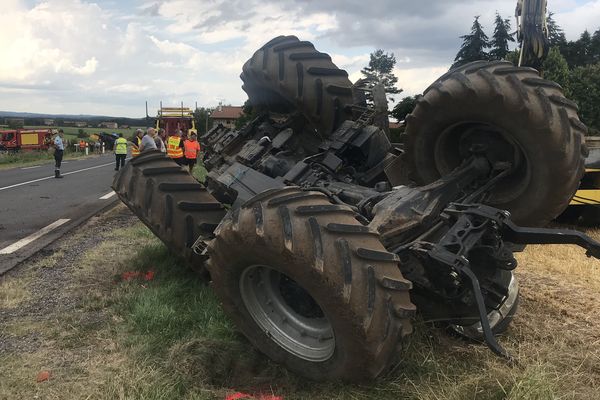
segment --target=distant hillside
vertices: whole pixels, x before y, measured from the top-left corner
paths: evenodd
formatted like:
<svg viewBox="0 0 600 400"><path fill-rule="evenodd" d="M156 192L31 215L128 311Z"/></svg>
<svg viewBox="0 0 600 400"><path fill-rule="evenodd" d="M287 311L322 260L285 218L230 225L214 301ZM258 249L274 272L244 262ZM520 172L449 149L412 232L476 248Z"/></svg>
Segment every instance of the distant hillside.
<svg viewBox="0 0 600 400"><path fill-rule="evenodd" d="M62 121L84 121L92 124L96 124L100 122L116 122L120 125L141 126L146 125L146 118L133 118L109 116L91 115L80 114L76 115L66 114L49 114L22 112L0 111L0 119L7 118L20 118L25 119L25 125L39 125L43 124L43 119L55 119L55 125L62 125Z"/></svg>

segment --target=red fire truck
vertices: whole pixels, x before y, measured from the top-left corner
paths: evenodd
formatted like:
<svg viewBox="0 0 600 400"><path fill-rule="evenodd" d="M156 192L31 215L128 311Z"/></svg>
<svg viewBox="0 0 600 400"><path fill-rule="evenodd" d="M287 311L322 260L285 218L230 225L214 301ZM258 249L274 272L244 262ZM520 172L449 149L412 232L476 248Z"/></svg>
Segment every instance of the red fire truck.
<svg viewBox="0 0 600 400"><path fill-rule="evenodd" d="M48 149L52 139L52 131L49 129L18 129L16 130L6 130L0 131L0 150L7 151L32 150L44 150Z"/></svg>
<svg viewBox="0 0 600 400"><path fill-rule="evenodd" d="M194 117L192 109L183 106L179 107L162 107L162 101L156 121L156 129L165 129L167 135L171 135L180 129L185 135L190 135L193 133L197 134Z"/></svg>

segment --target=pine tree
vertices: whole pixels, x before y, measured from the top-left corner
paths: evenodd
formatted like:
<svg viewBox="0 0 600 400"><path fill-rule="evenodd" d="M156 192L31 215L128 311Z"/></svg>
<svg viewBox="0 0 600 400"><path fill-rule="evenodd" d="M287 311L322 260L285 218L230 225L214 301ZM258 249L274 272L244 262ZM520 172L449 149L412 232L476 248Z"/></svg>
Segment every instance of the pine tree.
<svg viewBox="0 0 600 400"><path fill-rule="evenodd" d="M571 95L569 81L570 71L567 62L560 52L559 47L554 45L550 50L546 59L543 64L544 78L548 80L553 81L559 84L563 87L565 95L569 98Z"/></svg>
<svg viewBox="0 0 600 400"><path fill-rule="evenodd" d="M504 19L497 13L496 13L494 34L490 43L492 48L489 54L489 58L492 60L505 60L510 52L509 47L509 42L514 42L515 40L509 32L511 28L510 21L509 19Z"/></svg>
<svg viewBox="0 0 600 400"><path fill-rule="evenodd" d="M394 53L386 53L381 49L379 49L370 54L370 58L369 65L361 70L361 72L366 78L376 80L384 86L386 93L395 94L402 92L402 89L397 88L396 86L398 79L393 73L393 69L396 63L396 59Z"/></svg>
<svg viewBox="0 0 600 400"><path fill-rule="evenodd" d="M582 66L587 65L592 63L592 38L589 31L585 30L581 35L579 40L574 43L574 65L578 66Z"/></svg>
<svg viewBox="0 0 600 400"><path fill-rule="evenodd" d="M600 29L596 31L595 31L593 35L592 36L591 51L591 55L592 63L599 63L600 61Z"/></svg>
<svg viewBox="0 0 600 400"><path fill-rule="evenodd" d="M570 84L572 99L579 105L579 115L581 119L590 129L592 134L598 134L596 133L600 128L600 64L588 65L575 68L571 71L570 78Z"/></svg>
<svg viewBox="0 0 600 400"><path fill-rule="evenodd" d="M550 12L547 18L547 25L549 37L548 38L550 47L558 46L562 50L567 43L567 41L563 30L556 22L553 17L554 13Z"/></svg>
<svg viewBox="0 0 600 400"><path fill-rule="evenodd" d="M459 50L452 66L454 68L473 61L482 60L487 60L490 56L484 51L490 47L489 39L479 22L479 16L476 16L472 26L471 33L460 37L464 41Z"/></svg>

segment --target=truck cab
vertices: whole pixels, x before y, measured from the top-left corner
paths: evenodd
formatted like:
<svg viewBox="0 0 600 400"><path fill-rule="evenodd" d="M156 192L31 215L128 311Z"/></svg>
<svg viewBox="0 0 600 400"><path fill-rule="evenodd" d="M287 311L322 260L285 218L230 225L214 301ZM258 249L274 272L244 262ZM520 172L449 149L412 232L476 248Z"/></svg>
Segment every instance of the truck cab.
<svg viewBox="0 0 600 400"><path fill-rule="evenodd" d="M161 107L158 112L156 124L156 129L165 129L167 136L174 135L176 131L180 130L185 134L190 135L193 133L197 133L192 109L183 106L181 107Z"/></svg>

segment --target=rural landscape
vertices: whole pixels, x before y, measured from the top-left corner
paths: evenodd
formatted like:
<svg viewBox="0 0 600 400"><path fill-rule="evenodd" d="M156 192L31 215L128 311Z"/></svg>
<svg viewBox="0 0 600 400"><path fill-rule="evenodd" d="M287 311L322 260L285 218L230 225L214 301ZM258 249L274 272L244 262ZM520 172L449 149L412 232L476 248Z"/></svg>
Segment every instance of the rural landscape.
<svg viewBox="0 0 600 400"><path fill-rule="evenodd" d="M399 5L383 0L367 8L364 2L195 2L190 0L117 4L79 0L15 1L8 3L4 26L23 26L22 34L0 38L0 48L10 61L0 69L0 203L0 399L212 399L227 400L370 399L493 400L597 399L600 392L600 15L600 0L520 0L512 2L460 0L454 4L401 2L404 15L392 18L385 10ZM254 10L268 8L271 18Z"/></svg>

